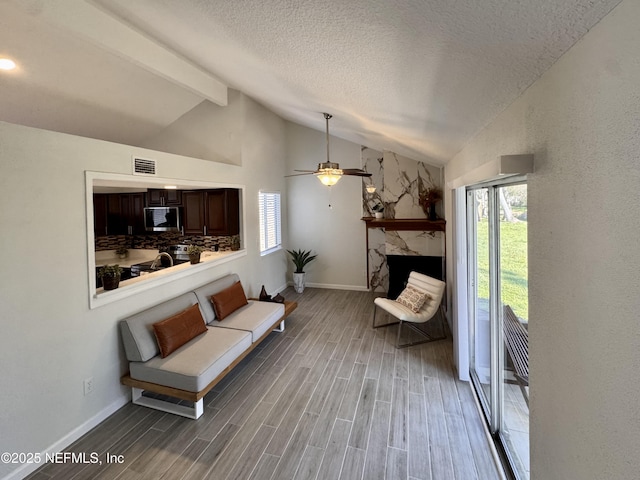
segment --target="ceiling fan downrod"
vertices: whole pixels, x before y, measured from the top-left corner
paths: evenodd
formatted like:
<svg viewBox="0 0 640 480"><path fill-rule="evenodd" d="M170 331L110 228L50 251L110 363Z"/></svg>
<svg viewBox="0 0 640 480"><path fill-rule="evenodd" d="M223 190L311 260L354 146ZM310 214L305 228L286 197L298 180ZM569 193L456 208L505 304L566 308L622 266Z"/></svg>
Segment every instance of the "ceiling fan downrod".
<svg viewBox="0 0 640 480"><path fill-rule="evenodd" d="M326 125L326 142L327 160L326 162L328 166L330 163L330 147L329 126L329 121L332 117L332 115L327 113L323 113L325 119ZM337 166L335 167L324 167L327 168L337 168Z"/></svg>

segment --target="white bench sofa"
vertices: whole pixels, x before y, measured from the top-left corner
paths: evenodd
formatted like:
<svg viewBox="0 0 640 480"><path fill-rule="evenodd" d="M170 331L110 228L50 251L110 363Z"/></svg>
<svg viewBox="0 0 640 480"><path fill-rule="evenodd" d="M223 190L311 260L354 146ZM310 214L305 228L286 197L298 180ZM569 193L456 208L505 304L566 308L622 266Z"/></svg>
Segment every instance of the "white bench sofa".
<svg viewBox="0 0 640 480"><path fill-rule="evenodd" d="M132 403L195 419L203 415L203 398L226 374L275 329L284 330L285 308L282 304L249 300L247 304L239 308L220 321L216 317L211 297L233 286L239 279L236 274L231 274L124 319L120 323L120 330L126 356L129 362L129 373L121 378L121 383L132 388ZM154 324L183 312L197 303L206 327L205 331L163 358L154 330ZM143 395L144 390L186 401L189 406Z"/></svg>

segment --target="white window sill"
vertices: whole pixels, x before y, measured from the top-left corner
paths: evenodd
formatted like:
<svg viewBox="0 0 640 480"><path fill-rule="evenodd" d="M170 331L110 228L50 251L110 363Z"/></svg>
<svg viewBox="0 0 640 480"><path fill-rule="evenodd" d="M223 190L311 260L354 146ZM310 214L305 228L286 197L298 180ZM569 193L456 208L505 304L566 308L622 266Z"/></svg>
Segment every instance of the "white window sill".
<svg viewBox="0 0 640 480"><path fill-rule="evenodd" d="M260 256L266 256L268 255L282 250L282 246L280 244L279 246L269 249L260 252Z"/></svg>

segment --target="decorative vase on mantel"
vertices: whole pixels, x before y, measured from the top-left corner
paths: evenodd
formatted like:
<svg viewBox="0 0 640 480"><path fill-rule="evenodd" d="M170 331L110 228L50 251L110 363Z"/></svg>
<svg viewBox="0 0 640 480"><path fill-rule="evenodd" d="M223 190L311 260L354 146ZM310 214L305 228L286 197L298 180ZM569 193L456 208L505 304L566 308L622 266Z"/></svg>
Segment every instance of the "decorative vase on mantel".
<svg viewBox="0 0 640 480"><path fill-rule="evenodd" d="M438 217L436 211L436 203L430 203L428 204L422 204L423 210L428 220L433 221L438 220Z"/></svg>
<svg viewBox="0 0 640 480"><path fill-rule="evenodd" d="M429 205L429 211L427 215L428 219L433 221L438 220L438 217L436 211L436 205L437 204L433 203Z"/></svg>
<svg viewBox="0 0 640 480"><path fill-rule="evenodd" d="M425 214L428 219L432 221L439 220L436 212L436 204L443 199L443 193L441 187L431 186L420 193L419 198L419 203L422 207Z"/></svg>

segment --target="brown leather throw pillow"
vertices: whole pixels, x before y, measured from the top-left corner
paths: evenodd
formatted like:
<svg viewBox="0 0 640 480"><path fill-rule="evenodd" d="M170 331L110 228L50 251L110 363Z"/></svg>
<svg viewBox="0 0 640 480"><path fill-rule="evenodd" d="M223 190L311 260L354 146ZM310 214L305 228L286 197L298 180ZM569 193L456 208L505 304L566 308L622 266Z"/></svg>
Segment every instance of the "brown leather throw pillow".
<svg viewBox="0 0 640 480"><path fill-rule="evenodd" d="M194 305L179 313L169 318L153 324L154 331L161 353L162 358L166 357L174 351L194 338L207 331L207 329L200 311L198 304Z"/></svg>
<svg viewBox="0 0 640 480"><path fill-rule="evenodd" d="M215 294L210 297L216 315L216 319L220 321L241 307L248 304L244 291L240 282L239 281L229 287Z"/></svg>

